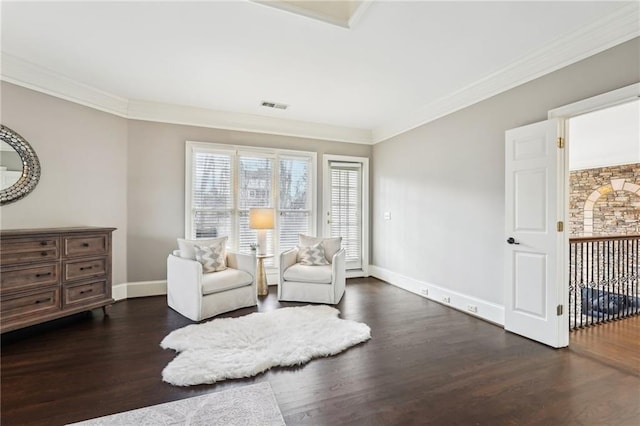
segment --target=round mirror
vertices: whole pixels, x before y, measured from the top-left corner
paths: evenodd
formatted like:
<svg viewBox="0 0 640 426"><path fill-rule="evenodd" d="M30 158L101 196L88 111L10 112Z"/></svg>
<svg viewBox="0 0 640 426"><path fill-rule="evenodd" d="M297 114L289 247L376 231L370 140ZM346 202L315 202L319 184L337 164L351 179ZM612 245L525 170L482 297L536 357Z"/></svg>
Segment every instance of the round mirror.
<svg viewBox="0 0 640 426"><path fill-rule="evenodd" d="M0 125L0 174L1 178L0 185L0 205L4 205L18 200L29 194L35 187L39 180L41 171L39 161L35 152L28 142L17 133L4 125Z"/></svg>

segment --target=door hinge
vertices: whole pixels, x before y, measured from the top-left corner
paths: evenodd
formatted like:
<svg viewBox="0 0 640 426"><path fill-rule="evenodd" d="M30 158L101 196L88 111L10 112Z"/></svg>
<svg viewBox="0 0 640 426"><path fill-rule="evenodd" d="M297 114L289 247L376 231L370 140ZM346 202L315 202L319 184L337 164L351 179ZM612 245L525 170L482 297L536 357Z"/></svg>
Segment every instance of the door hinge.
<svg viewBox="0 0 640 426"><path fill-rule="evenodd" d="M562 316L563 312L563 305L558 305L557 308L557 316Z"/></svg>
<svg viewBox="0 0 640 426"><path fill-rule="evenodd" d="M564 228L564 224L563 221L558 221L557 224L557 232L563 232Z"/></svg>
<svg viewBox="0 0 640 426"><path fill-rule="evenodd" d="M557 140L557 144L558 148L564 148L564 138L562 137L558 137Z"/></svg>

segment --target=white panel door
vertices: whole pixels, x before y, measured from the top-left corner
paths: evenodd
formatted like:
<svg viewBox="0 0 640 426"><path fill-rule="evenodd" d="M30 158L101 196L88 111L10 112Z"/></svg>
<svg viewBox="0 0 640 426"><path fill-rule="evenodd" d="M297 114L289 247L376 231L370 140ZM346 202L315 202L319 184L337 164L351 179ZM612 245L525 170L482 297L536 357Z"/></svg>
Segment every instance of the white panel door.
<svg viewBox="0 0 640 426"><path fill-rule="evenodd" d="M564 232L558 230L558 222L564 220L564 149L558 148L559 120L551 120L506 131L505 172L505 248L505 329L553 347L568 346L568 327L566 313L560 312L558 306L563 304L565 287Z"/></svg>

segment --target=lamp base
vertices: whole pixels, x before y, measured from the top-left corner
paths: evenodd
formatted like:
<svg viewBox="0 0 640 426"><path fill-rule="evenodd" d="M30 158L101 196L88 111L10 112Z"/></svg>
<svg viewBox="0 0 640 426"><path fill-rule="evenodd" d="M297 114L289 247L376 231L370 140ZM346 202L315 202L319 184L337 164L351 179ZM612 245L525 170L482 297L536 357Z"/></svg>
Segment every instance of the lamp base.
<svg viewBox="0 0 640 426"><path fill-rule="evenodd" d="M258 245L257 250L257 254L260 255L266 255L266 230L262 229L258 229L257 232L257 243Z"/></svg>
<svg viewBox="0 0 640 426"><path fill-rule="evenodd" d="M258 296L264 296L268 295L268 284L266 276L266 272L264 266L264 257L259 257L257 265L257 278L256 276L257 292Z"/></svg>

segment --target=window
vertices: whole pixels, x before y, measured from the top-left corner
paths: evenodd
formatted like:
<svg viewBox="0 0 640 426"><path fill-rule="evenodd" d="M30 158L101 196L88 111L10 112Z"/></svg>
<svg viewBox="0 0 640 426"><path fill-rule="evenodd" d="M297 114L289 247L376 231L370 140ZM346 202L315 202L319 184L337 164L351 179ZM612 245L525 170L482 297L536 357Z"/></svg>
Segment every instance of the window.
<svg viewBox="0 0 640 426"><path fill-rule="evenodd" d="M299 233L314 234L315 224L314 206L315 202L314 188L316 153L281 150L268 150L244 147L240 149L230 146L191 142L187 142L186 173L186 213L185 234L187 238L205 238L225 235L229 237L228 248L244 252L249 251L251 244L256 242L256 231L249 228L249 209L253 207L272 207L276 209L276 229L267 231L268 253L278 253L297 245Z"/></svg>
<svg viewBox="0 0 640 426"><path fill-rule="evenodd" d="M311 193L311 174L312 162L302 157L279 157L279 171L278 188L279 200L276 215L278 219L278 236L280 252L295 247L298 242L298 234L302 233L309 235L315 234L310 226L313 222L312 208L313 200Z"/></svg>
<svg viewBox="0 0 640 426"><path fill-rule="evenodd" d="M267 156L240 152L237 157L238 163L238 206L237 210L238 218L238 230L239 238L238 245L233 248L246 252L250 250L250 245L257 241L257 232L249 227L249 209L253 207L273 207L274 192L273 187L274 158ZM267 230L267 253L274 253L273 230Z"/></svg>
<svg viewBox="0 0 640 426"><path fill-rule="evenodd" d="M191 159L192 163L193 187L191 191L191 223L189 237L194 238L200 238L215 237L219 235L229 235L230 240L233 236L234 203L233 184L233 178L234 174L232 156L226 153L201 151L194 150Z"/></svg>

